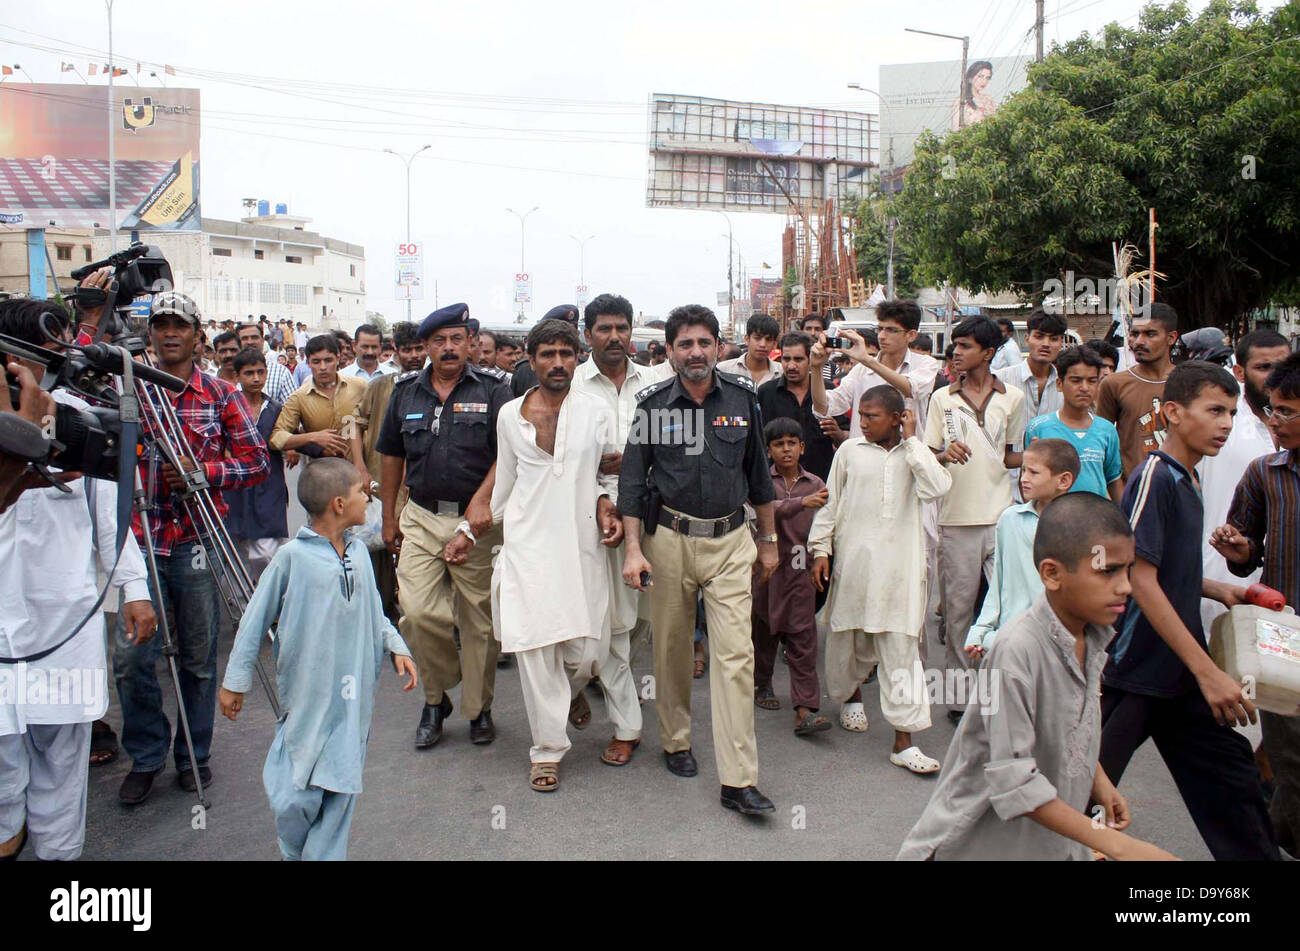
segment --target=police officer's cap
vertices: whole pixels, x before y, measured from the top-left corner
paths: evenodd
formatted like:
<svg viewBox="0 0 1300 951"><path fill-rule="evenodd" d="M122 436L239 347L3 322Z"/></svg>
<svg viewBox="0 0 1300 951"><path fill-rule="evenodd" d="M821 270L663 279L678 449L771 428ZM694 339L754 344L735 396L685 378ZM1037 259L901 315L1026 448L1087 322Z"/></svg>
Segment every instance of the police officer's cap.
<svg viewBox="0 0 1300 951"><path fill-rule="evenodd" d="M552 308L543 316L542 320L552 319L556 319L565 321L576 326L579 319L579 311L577 307L571 304L563 304Z"/></svg>
<svg viewBox="0 0 1300 951"><path fill-rule="evenodd" d="M419 328L418 335L421 340L425 339L438 330L448 328L466 328L470 334L478 333L479 322L469 316L469 306L465 303L455 303L439 309L429 314L422 322Z"/></svg>

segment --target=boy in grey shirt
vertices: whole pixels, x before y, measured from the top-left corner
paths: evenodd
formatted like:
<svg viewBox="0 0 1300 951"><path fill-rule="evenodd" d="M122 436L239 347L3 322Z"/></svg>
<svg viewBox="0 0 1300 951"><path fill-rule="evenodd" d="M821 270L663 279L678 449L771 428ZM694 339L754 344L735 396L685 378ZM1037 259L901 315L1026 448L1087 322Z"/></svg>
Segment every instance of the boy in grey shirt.
<svg viewBox="0 0 1300 951"><path fill-rule="evenodd" d="M1172 859L1166 851L1122 833L1131 822L1127 803L1097 764L1100 741L1100 676L1115 623L1131 590L1127 574L1134 560L1134 542L1127 520L1114 504L1089 493L1073 493L1054 500L1043 511L1034 542L1034 555L1045 590L1032 607L1003 627L977 676L988 678L987 689L974 692L950 747L935 792L899 851L898 859L941 860L1090 859L1090 848L1118 860ZM1101 806L1090 817L1084 813L1090 798Z"/></svg>

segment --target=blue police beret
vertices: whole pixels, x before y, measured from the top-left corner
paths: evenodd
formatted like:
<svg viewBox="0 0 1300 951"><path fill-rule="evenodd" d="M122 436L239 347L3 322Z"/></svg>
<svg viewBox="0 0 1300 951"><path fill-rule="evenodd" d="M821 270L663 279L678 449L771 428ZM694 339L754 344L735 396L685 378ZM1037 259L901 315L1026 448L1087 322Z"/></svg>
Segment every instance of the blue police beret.
<svg viewBox="0 0 1300 951"><path fill-rule="evenodd" d="M555 307L546 312L542 319L559 319L577 325L579 317L579 312L577 307L571 304L563 304Z"/></svg>
<svg viewBox="0 0 1300 951"><path fill-rule="evenodd" d="M469 317L469 306L464 303L455 303L431 312L421 323L418 332L419 339L425 339L437 330L449 327L465 327L472 334L478 332L479 322L475 319Z"/></svg>

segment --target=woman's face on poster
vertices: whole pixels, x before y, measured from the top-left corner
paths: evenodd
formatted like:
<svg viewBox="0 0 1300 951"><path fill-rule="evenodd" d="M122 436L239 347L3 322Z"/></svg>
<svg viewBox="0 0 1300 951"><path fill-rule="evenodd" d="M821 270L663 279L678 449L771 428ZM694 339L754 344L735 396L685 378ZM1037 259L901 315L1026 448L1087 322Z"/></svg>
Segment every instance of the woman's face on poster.
<svg viewBox="0 0 1300 951"><path fill-rule="evenodd" d="M985 68L978 71L972 80L972 87L975 92L983 92L987 86L991 79L991 71Z"/></svg>

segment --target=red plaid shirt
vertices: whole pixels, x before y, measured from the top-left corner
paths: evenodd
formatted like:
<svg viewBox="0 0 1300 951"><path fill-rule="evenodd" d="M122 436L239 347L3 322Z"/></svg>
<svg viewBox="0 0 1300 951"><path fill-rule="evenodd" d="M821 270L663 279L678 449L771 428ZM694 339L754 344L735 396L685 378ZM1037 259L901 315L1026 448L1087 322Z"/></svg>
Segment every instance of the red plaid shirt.
<svg viewBox="0 0 1300 951"><path fill-rule="evenodd" d="M211 496L223 520L227 509L219 490L245 487L263 481L269 472L268 450L241 392L234 386L195 369L186 390L179 394L158 390L172 401L186 436L190 452L201 466L212 490ZM173 497L162 471L163 455L147 442L140 461L140 473L145 489L151 532L157 556L168 556L175 546L197 539L197 534L182 505ZM138 540L144 542L138 513L133 519L133 529ZM143 403L141 409L150 424L145 429L152 434L152 415Z"/></svg>

